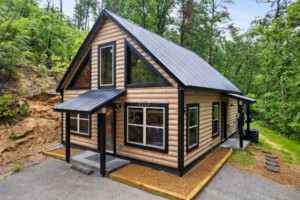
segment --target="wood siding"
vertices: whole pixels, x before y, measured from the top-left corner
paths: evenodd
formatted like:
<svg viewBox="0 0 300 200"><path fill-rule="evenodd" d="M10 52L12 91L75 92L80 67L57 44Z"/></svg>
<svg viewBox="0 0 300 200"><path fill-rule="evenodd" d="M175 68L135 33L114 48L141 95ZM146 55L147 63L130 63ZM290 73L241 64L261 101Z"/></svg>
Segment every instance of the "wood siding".
<svg viewBox="0 0 300 200"><path fill-rule="evenodd" d="M158 87L136 88L127 88L127 95L114 102L122 106L116 111L116 154L140 160L174 168L177 168L178 142L178 96L177 83L147 54L124 32L113 22L109 19L105 19L92 41L90 42L92 50L91 73L91 90L98 90L98 45L99 45L114 41L116 42L116 89L124 89L125 71L125 60L124 43L125 39L159 71L173 86L171 87ZM124 103L165 103L169 104L168 139L168 153L160 153L133 147L124 146ZM92 115L91 138L87 138L78 136L71 135L71 143L76 144L95 149L97 148L97 114ZM85 92L87 90L64 90L64 102L76 96ZM65 121L64 123L64 135L65 133ZM76 68L81 64L77 63ZM71 79L69 76L67 80Z"/></svg>
<svg viewBox="0 0 300 200"><path fill-rule="evenodd" d="M217 92L213 92L194 90L186 90L184 96L184 104L199 104L199 147L188 153L186 148L187 136L186 111L184 114L184 166L186 167L198 158L210 150L221 142L221 102L228 102L227 119L227 126L231 127L227 131L227 137L233 134L236 130L236 126L234 126L235 122L235 118L237 110L237 101L222 96ZM215 102L219 102L219 136L212 138L212 104ZM233 106L229 105L233 104Z"/></svg>

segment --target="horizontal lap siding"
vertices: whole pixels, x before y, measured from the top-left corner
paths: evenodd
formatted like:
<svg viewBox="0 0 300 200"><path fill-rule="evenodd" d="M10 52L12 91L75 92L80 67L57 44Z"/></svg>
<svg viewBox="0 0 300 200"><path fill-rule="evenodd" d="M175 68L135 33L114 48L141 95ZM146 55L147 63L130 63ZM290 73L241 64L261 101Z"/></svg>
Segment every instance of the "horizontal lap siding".
<svg viewBox="0 0 300 200"><path fill-rule="evenodd" d="M225 99L223 100L227 100L229 107L228 105L227 122L228 126L227 127L227 135L228 137L235 133L237 130L237 125L236 114L238 111L238 101L230 98Z"/></svg>
<svg viewBox="0 0 300 200"><path fill-rule="evenodd" d="M93 114L95 115L92 115L91 134L91 138L82 137L74 135L71 134L70 137L71 143L74 144L84 146L90 148L97 149L97 114ZM64 101L66 101L79 95L87 91L88 90L65 90L64 95ZM65 126L66 122L65 113L64 116L64 121L63 125L64 135L64 142L65 140L65 136L66 128Z"/></svg>
<svg viewBox="0 0 300 200"><path fill-rule="evenodd" d="M187 136L186 111L184 114L184 166L186 167L202 155L212 149L213 147L218 145L221 141L221 102L228 102L228 104L236 104L232 107L228 106L228 124L233 124L233 117L237 111L237 106L237 101L232 101L226 98L224 98L217 92L200 91L192 90L186 90L185 92L184 99L185 107L187 103L188 104L194 104L196 103L200 105L199 114L199 147L191 152L187 153L186 148ZM219 136L213 139L212 136L212 110L213 112L212 106L213 102L219 102L220 107L219 112ZM230 134L234 132L236 131L236 126L234 131L234 127L232 127ZM229 131L228 134L229 137Z"/></svg>
<svg viewBox="0 0 300 200"><path fill-rule="evenodd" d="M125 39L155 67L174 87L162 87L140 88L127 88L127 95L114 102L122 106L116 112L116 154L144 161L162 165L174 168L177 168L178 142L178 91L176 82L163 70L159 66L152 58L148 55L130 38L115 24L111 20L106 19L100 29L91 43L92 48L91 79L92 84L91 86L92 90L98 90L98 45L99 45L114 41L116 42L116 89L124 89L124 78L125 74L124 65L125 65L124 40ZM162 153L126 146L124 146L124 102L129 103L165 103L169 104L169 136L168 153ZM92 136L90 139L76 136L71 136L71 143L97 149L97 116L96 114L92 116ZM65 91L65 101L78 95L85 91Z"/></svg>

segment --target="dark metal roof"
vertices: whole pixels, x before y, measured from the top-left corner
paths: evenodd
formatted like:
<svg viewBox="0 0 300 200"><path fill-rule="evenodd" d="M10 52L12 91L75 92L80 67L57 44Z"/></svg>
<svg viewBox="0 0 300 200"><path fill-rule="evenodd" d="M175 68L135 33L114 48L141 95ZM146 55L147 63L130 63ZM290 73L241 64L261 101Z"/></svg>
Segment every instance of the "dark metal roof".
<svg viewBox="0 0 300 200"><path fill-rule="evenodd" d="M194 88L209 89L227 92L241 93L241 91L227 79L195 53L174 43L135 24L126 19L125 19L106 10L102 10L100 15L87 37L65 75L58 87L57 92L61 88L62 84L74 63L83 47L91 36L93 31L95 31L103 16L110 18L113 21L125 32L147 53L181 86L189 88Z"/></svg>
<svg viewBox="0 0 300 200"><path fill-rule="evenodd" d="M240 95L231 93L222 93L223 96L225 96L235 99L251 104L251 103L255 103L256 101L256 99L254 99Z"/></svg>
<svg viewBox="0 0 300 200"><path fill-rule="evenodd" d="M62 112L77 113L89 114L89 115L93 114L98 111L103 107L107 106L122 96L126 94L126 90L100 90L96 91L89 91L75 97L54 107L54 111Z"/></svg>
<svg viewBox="0 0 300 200"><path fill-rule="evenodd" d="M199 56L195 53L172 42L137 25L119 16L107 11L110 15L138 40L140 43L144 45L146 49L152 53L173 75L178 78L181 83L186 87L197 87L201 88L214 89L223 91L227 91L236 92L240 93L240 90L227 79L205 61Z"/></svg>

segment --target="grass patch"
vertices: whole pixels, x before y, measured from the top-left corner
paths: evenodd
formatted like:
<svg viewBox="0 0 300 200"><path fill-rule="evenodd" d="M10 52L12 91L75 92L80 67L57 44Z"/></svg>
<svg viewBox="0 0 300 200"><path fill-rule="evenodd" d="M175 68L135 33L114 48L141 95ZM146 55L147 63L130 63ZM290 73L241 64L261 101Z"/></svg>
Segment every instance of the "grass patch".
<svg viewBox="0 0 300 200"><path fill-rule="evenodd" d="M240 164L241 165L246 166L254 164L254 160L250 157L256 154L247 149L243 150L245 151L234 150L229 160L231 162L235 162Z"/></svg>
<svg viewBox="0 0 300 200"><path fill-rule="evenodd" d="M15 173L21 172L20 171L22 167L22 165L18 162L14 163L13 164L12 169L14 172Z"/></svg>
<svg viewBox="0 0 300 200"><path fill-rule="evenodd" d="M264 127L259 127L253 124L249 124L251 128L255 128L259 130L259 134L263 135L267 140L261 139L260 137L259 143L250 143L250 145L263 147L272 150L282 153L283 157L285 158L284 162L291 163L300 163L300 143L297 141L291 140L279 134L278 134L274 131ZM275 143L279 146L273 147L268 141ZM280 149L277 147L280 146Z"/></svg>

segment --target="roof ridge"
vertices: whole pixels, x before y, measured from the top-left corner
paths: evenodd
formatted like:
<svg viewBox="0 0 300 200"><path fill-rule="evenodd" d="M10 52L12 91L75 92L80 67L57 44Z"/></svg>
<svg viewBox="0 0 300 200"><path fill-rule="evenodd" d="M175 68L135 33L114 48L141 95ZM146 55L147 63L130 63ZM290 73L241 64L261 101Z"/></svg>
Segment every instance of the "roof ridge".
<svg viewBox="0 0 300 200"><path fill-rule="evenodd" d="M147 29L136 24L130 20L121 16L110 11L106 9L102 9L107 12L111 15L114 15L121 18L134 25L135 26L137 26L145 30L146 31L151 33L167 41L168 42L169 42L179 47L192 53L197 55L198 56L202 59L200 56L191 50L179 45L180 44L177 44L174 42L163 37L162 36L155 33Z"/></svg>

